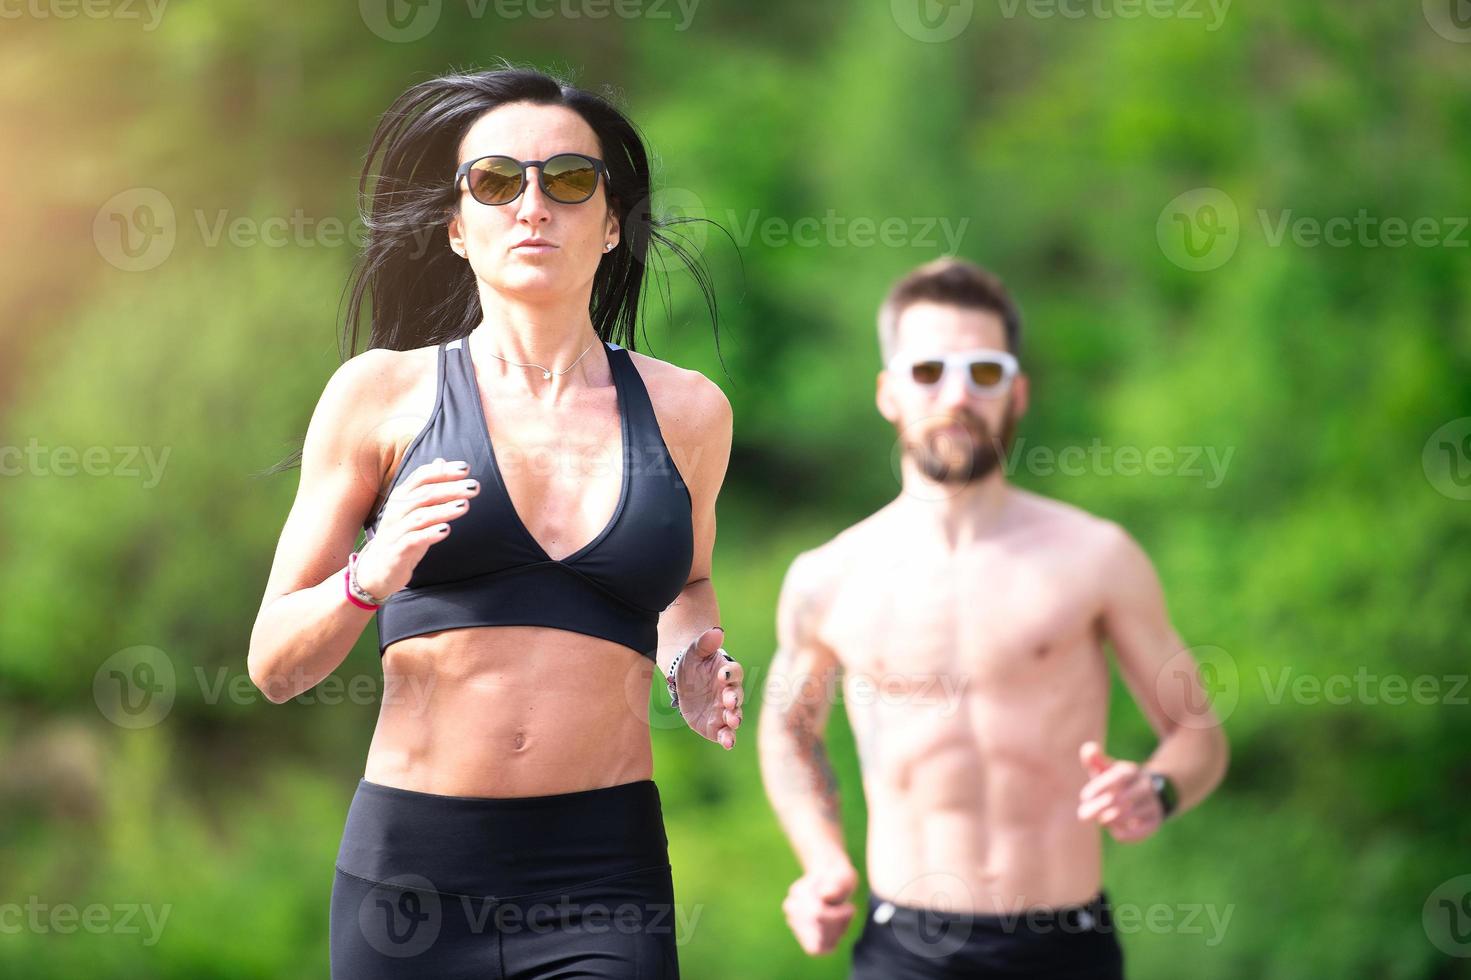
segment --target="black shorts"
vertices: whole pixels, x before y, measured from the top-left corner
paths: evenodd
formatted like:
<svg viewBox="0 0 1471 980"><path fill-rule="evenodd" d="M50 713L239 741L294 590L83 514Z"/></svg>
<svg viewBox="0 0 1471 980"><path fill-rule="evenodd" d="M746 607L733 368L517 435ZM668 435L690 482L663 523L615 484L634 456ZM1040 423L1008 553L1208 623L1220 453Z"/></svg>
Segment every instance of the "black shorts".
<svg viewBox="0 0 1471 980"><path fill-rule="evenodd" d="M361 781L352 800L336 864L330 915L331 977L335 980L379 980L432 977L441 980L524 980L569 976L615 980L677 980L676 910L659 794L652 780L549 796L506 798L442 796Z"/></svg>
<svg viewBox="0 0 1471 980"><path fill-rule="evenodd" d="M1009 915L979 915L919 909L870 896L862 932L853 949L853 969L848 980L971 980L975 978L1042 978L1056 980L1122 980L1123 954L1117 941L1106 891L1083 905L1025 911Z"/></svg>

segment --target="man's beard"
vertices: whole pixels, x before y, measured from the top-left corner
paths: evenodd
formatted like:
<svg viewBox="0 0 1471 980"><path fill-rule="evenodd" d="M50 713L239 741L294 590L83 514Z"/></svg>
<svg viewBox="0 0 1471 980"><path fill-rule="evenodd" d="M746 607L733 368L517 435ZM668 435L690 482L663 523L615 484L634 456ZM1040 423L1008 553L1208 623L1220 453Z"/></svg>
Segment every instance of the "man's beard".
<svg viewBox="0 0 1471 980"><path fill-rule="evenodd" d="M917 440L905 440L905 450L929 479L946 485L962 485L983 479L995 471L1010 450L1015 434L1015 419L1012 406L1008 403L997 438L984 420L965 411L951 418L964 428L969 436L959 436L949 433L926 434Z"/></svg>

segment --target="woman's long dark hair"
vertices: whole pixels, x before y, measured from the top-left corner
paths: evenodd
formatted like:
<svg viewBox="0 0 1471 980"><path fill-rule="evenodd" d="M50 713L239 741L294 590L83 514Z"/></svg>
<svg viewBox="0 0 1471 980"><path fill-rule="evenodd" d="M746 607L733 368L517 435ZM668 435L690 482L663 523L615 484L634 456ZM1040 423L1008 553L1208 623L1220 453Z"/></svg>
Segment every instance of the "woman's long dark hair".
<svg viewBox="0 0 1471 980"><path fill-rule="evenodd" d="M499 106L519 102L566 107L578 113L596 133L607 168L606 195L621 224L619 247L603 255L593 281L589 312L598 337L633 350L642 297L655 247L664 249L689 270L709 310L718 348L718 309L710 275L696 249L670 227L702 218L653 216L651 209L651 173L643 138L630 120L606 97L587 92L542 71L504 65L499 69L445 75L415 85L397 99L380 120L367 154L358 187L359 209L366 226L365 243L349 279L339 349L344 362L357 354L364 300L370 300L369 348L409 350L468 336L483 319L477 284L472 268L448 246L447 221L459 206L459 196L453 181L461 141L477 118ZM266 472L277 473L300 462L300 449ZM667 280L662 291L668 308Z"/></svg>

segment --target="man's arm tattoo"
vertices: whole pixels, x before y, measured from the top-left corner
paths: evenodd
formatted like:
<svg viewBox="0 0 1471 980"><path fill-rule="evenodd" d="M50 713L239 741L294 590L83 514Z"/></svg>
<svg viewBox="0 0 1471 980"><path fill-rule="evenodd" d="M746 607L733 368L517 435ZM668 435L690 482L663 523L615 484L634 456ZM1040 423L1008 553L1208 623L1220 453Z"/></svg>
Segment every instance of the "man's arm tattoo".
<svg viewBox="0 0 1471 980"><path fill-rule="evenodd" d="M834 675L830 671L826 676L800 679L797 689L787 691L787 701L779 710L782 729L786 734L801 786L793 785L794 790L800 788L802 797L816 800L823 818L835 827L841 824L837 780L819 729L819 718L828 696L827 688ZM803 589L798 595L793 617L793 634L798 644L810 641L815 637L817 615L816 598L810 589ZM783 645L776 651L775 660L786 673L796 658L795 651Z"/></svg>
<svg viewBox="0 0 1471 980"><path fill-rule="evenodd" d="M816 730L814 711L809 705L796 704L784 714L783 722L794 748L794 757L807 782L806 787L818 801L823 817L834 825L841 823L837 780L820 734Z"/></svg>

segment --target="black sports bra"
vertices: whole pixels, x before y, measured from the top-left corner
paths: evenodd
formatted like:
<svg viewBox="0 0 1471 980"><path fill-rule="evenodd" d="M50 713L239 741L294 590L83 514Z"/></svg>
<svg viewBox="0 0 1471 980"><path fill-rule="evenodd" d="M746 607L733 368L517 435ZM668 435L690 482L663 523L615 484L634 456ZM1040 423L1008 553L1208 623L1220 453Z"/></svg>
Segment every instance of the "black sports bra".
<svg viewBox="0 0 1471 980"><path fill-rule="evenodd" d="M610 522L594 539L563 559L551 559L518 517L498 468L469 351L463 338L438 346L437 396L431 417L407 449L389 492L420 464L438 457L469 462L467 478L480 480L481 492L470 500L468 511L453 521L449 535L429 547L405 588L389 597L376 613L381 655L394 641L441 630L476 626L527 625L552 627L613 640L653 659L657 649L657 619L685 586L694 556L690 494L665 445L646 389L627 349L604 341L617 393L623 449L621 494ZM364 525L369 541L378 530L384 501L379 501Z"/></svg>

